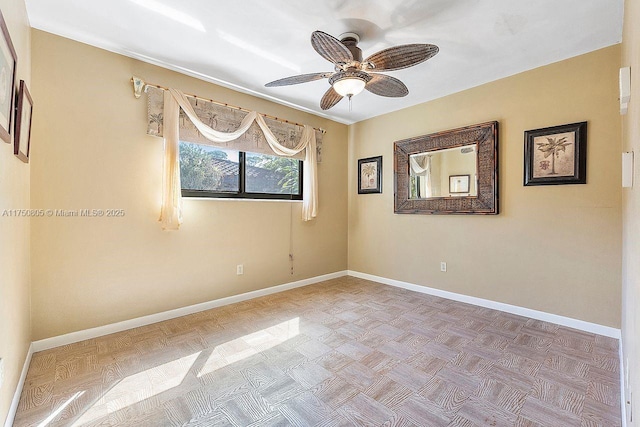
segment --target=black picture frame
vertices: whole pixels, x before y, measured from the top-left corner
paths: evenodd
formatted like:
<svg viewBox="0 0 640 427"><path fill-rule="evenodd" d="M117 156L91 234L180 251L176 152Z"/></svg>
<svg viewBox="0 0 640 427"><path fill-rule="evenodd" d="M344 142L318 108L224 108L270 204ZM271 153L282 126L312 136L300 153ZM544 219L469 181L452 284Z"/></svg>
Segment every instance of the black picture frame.
<svg viewBox="0 0 640 427"><path fill-rule="evenodd" d="M574 184L586 184L587 146L587 121L525 131L524 136L524 186Z"/></svg>
<svg viewBox="0 0 640 427"><path fill-rule="evenodd" d="M469 173L464 175L449 175L449 194L465 194L470 192L470 177ZM457 188L459 184L462 188Z"/></svg>
<svg viewBox="0 0 640 427"><path fill-rule="evenodd" d="M29 91L24 80L21 79L19 87L18 98L16 110L14 146L14 154L21 160L26 163L29 163L30 143L31 129L33 106L33 101Z"/></svg>
<svg viewBox="0 0 640 427"><path fill-rule="evenodd" d="M382 193L382 156L358 159L358 194Z"/></svg>
<svg viewBox="0 0 640 427"><path fill-rule="evenodd" d="M15 82L17 63L17 55L14 47L5 21L1 11L0 12L0 113L0 139L10 144L12 142L11 133L14 108L15 88Z"/></svg>

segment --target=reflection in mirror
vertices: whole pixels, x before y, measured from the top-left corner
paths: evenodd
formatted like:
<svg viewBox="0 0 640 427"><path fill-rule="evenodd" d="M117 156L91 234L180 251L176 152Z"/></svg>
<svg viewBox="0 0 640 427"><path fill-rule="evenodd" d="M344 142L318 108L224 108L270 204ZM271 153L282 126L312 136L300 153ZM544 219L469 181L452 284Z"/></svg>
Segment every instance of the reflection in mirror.
<svg viewBox="0 0 640 427"><path fill-rule="evenodd" d="M443 197L477 197L477 143L464 146L414 154L409 156L410 175L409 184L409 199L423 199Z"/></svg>

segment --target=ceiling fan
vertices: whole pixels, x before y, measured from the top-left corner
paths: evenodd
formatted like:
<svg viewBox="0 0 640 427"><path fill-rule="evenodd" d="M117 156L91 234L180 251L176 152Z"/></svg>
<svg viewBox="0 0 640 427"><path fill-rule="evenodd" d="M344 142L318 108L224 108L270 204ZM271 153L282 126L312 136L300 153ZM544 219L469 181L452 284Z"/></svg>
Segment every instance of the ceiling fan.
<svg viewBox="0 0 640 427"><path fill-rule="evenodd" d="M356 95L365 89L374 94L387 97L402 97L408 95L408 89L401 81L393 77L378 72L398 70L416 65L429 59L438 53L439 49L436 45L428 44L411 44L396 46L379 51L363 60L361 49L357 47L359 36L354 33L346 33L341 35L339 39L321 31L314 31L311 36L311 43L316 52L335 65L335 71L297 75L276 80L266 84L265 87L272 87L292 85L328 78L331 86L321 99L320 105L323 110L330 109L346 96L351 100L352 95Z"/></svg>

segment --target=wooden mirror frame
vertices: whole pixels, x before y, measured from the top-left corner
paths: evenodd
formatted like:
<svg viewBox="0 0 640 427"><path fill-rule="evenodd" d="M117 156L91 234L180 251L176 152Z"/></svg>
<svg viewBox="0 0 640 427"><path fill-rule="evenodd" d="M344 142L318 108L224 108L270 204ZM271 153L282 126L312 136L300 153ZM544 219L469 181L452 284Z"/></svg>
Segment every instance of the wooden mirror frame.
<svg viewBox="0 0 640 427"><path fill-rule="evenodd" d="M412 138L394 142L394 191L395 197L394 212L401 214L472 214L495 215L499 213L498 192L498 121L489 122ZM416 154L464 146L477 143L478 196L460 197L437 197L425 199L409 199L409 181L410 175L409 156Z"/></svg>

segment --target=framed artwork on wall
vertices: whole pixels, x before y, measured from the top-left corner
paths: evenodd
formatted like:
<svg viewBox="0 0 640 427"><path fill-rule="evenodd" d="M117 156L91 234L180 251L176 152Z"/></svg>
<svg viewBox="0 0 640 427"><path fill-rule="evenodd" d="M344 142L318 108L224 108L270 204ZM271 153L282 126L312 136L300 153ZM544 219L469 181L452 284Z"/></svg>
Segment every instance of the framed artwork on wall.
<svg viewBox="0 0 640 427"><path fill-rule="evenodd" d="M358 194L378 193L382 193L382 156L377 156L358 160Z"/></svg>
<svg viewBox="0 0 640 427"><path fill-rule="evenodd" d="M587 122L576 123L525 131L524 176L524 186L570 184L586 184L586 160Z"/></svg>
<svg viewBox="0 0 640 427"><path fill-rule="evenodd" d="M3 15L0 10L0 107L0 138L7 143L11 143L11 130L14 101L17 55L11 40Z"/></svg>
<svg viewBox="0 0 640 427"><path fill-rule="evenodd" d="M32 121L33 101L27 87L25 81L21 79L19 87L18 98L16 112L16 121L14 141L14 154L21 160L27 164L29 160L31 123Z"/></svg>
<svg viewBox="0 0 640 427"><path fill-rule="evenodd" d="M470 175L449 175L449 193L455 194L458 193L470 193Z"/></svg>

